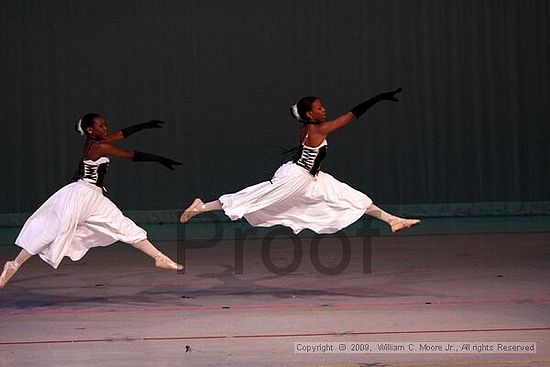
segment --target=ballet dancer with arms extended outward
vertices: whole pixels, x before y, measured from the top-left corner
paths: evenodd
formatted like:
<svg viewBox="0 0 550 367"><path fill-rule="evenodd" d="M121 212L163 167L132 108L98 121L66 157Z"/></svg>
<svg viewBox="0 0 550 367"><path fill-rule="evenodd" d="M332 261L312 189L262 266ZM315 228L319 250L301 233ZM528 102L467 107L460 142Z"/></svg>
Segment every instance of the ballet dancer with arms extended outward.
<svg viewBox="0 0 550 367"><path fill-rule="evenodd" d="M419 219L405 219L388 213L376 206L368 196L339 181L332 176L320 170L321 164L327 153L327 138L330 133L345 126L359 118L371 107L381 101L399 101L395 96L401 89L380 94L360 104L333 120L327 120L326 110L318 97L306 97L290 108L292 116L303 124L299 132L300 146L294 160L283 164L275 173L272 180L253 185L235 193L223 195L217 200L205 203L198 197L181 215L180 222L185 223L195 215L214 210L222 210L233 220L244 217L251 225L265 227L276 225L283 225L289 227L296 233L307 228L319 233L333 233L346 227L356 221L365 213L387 222L390 226L393 233L420 223Z"/></svg>
<svg viewBox="0 0 550 367"><path fill-rule="evenodd" d="M15 242L22 249L15 259L5 263L0 279L0 289L4 286L27 259L36 254L56 269L65 255L76 261L83 257L90 248L110 245L118 241L129 243L154 259L156 266L165 269L180 270L184 267L176 263L161 252L148 240L146 231L139 227L122 213L104 194L103 180L109 163L109 156L130 159L135 162L146 161L156 161L171 170L180 163L162 156L136 151L129 151L118 148L112 143L126 138L132 134L144 129L160 128L163 122L158 120L154 120L130 126L108 136L107 124L104 118L98 114L88 113L81 118L76 126L76 130L86 137L83 156L73 182L65 186L52 195L25 223Z"/></svg>

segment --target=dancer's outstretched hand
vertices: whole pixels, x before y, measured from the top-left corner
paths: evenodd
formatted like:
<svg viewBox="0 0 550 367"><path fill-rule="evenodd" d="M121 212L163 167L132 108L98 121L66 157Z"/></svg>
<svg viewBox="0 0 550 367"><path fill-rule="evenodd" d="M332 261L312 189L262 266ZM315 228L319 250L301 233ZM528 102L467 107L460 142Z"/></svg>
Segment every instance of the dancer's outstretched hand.
<svg viewBox="0 0 550 367"><path fill-rule="evenodd" d="M134 150L132 160L135 162L153 161L161 164L170 170L174 170L173 166L178 165L182 165L182 163L173 160L165 157L154 154L137 151Z"/></svg>
<svg viewBox="0 0 550 367"><path fill-rule="evenodd" d="M397 101L395 102L399 101L395 96L396 94L401 92L403 88L399 88L393 91L387 92L386 92L379 94L379 95L380 100Z"/></svg>
<svg viewBox="0 0 550 367"><path fill-rule="evenodd" d="M165 122L161 120L151 120L140 124L142 125L144 129L157 128L161 128L164 123L165 125Z"/></svg>
<svg viewBox="0 0 550 367"><path fill-rule="evenodd" d="M121 130L122 133L124 138L126 138L135 133L145 129L157 128L161 128L164 123L164 121L158 120L151 120L146 122L145 122L126 127L122 129Z"/></svg>
<svg viewBox="0 0 550 367"><path fill-rule="evenodd" d="M167 168L171 170L175 170L173 166L183 165L181 164L183 163L175 161L165 157L159 157L161 158L157 161L161 164Z"/></svg>

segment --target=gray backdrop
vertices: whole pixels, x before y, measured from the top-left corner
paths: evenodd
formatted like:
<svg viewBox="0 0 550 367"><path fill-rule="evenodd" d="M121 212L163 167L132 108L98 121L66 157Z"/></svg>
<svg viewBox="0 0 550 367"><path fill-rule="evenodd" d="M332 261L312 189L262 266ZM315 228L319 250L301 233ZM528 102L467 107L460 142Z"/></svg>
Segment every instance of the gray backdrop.
<svg viewBox="0 0 550 367"><path fill-rule="evenodd" d="M332 136L324 170L364 192L381 204L415 204L549 201L550 195L549 145L550 89L549 62L550 2L546 0L490 1L393 0L339 1L236 0L224 1L32 1L6 0L1 2L0 117L2 142L1 213L29 212L72 177L80 156L83 139L74 132L73 125L84 112L97 111L106 116L112 130L153 118L168 121L164 129L140 133L121 143L121 147L163 154L184 162L174 173L152 163L135 163L114 159L107 180L110 197L123 209L150 210L184 208L197 193L207 200L269 178L280 162L279 149L270 145L290 147L296 143L297 123L288 115L288 107L303 95L319 95L333 117L378 92L403 87L400 103L380 103L361 119Z"/></svg>

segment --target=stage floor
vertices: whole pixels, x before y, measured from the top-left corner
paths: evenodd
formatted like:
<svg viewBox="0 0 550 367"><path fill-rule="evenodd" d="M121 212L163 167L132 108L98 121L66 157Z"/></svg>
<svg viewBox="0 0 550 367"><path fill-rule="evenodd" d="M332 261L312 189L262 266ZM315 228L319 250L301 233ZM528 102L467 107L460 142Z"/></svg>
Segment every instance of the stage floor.
<svg viewBox="0 0 550 367"><path fill-rule="evenodd" d="M369 238L327 236L317 243L313 237L293 241L288 238L245 238L240 242L225 238L210 246L186 246L184 274L154 268L151 260L128 245L120 244L92 250L79 262L64 261L56 271L36 257L30 260L0 293L0 366L291 366L550 366L550 233L416 234L408 235L386 235ZM346 345L344 353L295 353L307 343ZM488 349L509 342L536 343L536 353L512 353ZM421 349L435 347L437 341L472 347L459 353ZM183 259L182 243L163 241L158 245L171 256ZM0 246L1 263L17 254L16 246ZM415 353L409 350L387 353L399 345L413 346ZM374 348L367 352L351 353L355 349Z"/></svg>

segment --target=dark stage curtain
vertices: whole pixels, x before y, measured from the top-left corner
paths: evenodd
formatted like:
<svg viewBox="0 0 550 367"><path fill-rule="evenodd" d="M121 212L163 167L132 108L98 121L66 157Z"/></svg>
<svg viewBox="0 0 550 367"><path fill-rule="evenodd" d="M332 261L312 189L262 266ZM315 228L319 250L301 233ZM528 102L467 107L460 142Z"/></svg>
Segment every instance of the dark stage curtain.
<svg viewBox="0 0 550 367"><path fill-rule="evenodd" d="M0 112L2 169L1 213L31 212L72 176L81 154L82 138L73 131L74 124L83 113L96 110L105 116L112 130L153 118L168 121L163 129L143 132L120 144L122 148L156 152L184 162L174 173L152 163L135 163L113 159L106 183L110 197L124 210L178 209L187 205L197 194L208 200L269 178L282 159L276 146L291 147L296 144L298 124L290 118L287 108L303 95L319 95L333 117L376 93L402 87L399 103L382 102L356 122L330 137L328 157L322 169L372 197L378 204L411 205L499 202L544 202L550 200L550 145L545 142L550 135L550 2L546 0L450 1L433 0L297 1L292 0L171 1L66 1L6 0L1 2Z"/></svg>

